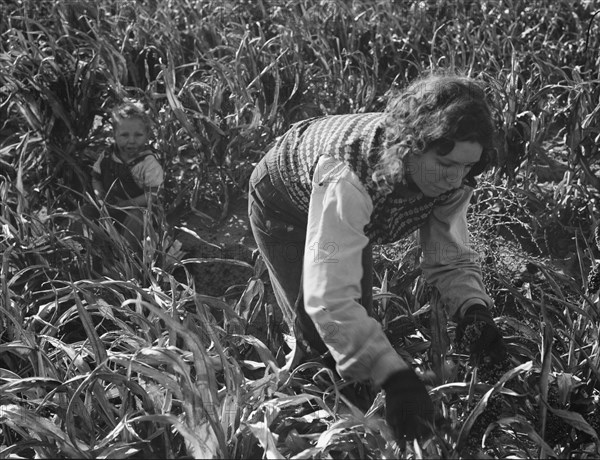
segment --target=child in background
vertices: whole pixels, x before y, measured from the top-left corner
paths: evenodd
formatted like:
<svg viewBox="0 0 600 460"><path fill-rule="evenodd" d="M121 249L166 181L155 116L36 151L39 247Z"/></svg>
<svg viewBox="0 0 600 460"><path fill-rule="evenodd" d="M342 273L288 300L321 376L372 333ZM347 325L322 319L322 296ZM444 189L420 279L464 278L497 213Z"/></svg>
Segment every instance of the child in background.
<svg viewBox="0 0 600 460"><path fill-rule="evenodd" d="M151 202L156 203L157 197L164 180L164 172L148 144L151 136L152 121L139 103L123 103L113 110L111 116L114 138L113 146L97 158L92 170L92 184L95 196L100 205L105 204L108 212L120 225L120 231L131 247L140 250L143 233L144 211ZM87 205L82 208L82 214L91 219L100 218L98 210L94 205Z"/></svg>

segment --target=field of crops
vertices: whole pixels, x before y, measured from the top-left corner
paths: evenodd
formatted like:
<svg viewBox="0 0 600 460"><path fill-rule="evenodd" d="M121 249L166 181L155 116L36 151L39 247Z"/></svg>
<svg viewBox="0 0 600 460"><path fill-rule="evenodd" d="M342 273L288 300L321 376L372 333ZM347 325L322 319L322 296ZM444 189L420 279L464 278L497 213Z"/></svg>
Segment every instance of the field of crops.
<svg viewBox="0 0 600 460"><path fill-rule="evenodd" d="M270 0L244 1L178 0L3 0L0 9L0 458L597 458L600 454L600 296L600 206L600 2L553 0L412 1L380 0ZM421 442L395 443L383 417L383 394L362 395L360 386L341 380L322 364L310 361L293 370L285 366L286 343L295 340L283 330L265 269L252 244L214 240L238 203L244 203L249 174L270 143L296 121L318 115L382 110L388 90L400 88L424 71L452 68L483 80L496 111L498 160L481 180L468 217L474 243L481 255L485 282L495 301L494 316L505 337L511 358L498 367L472 366L453 344L455 324L445 317L443 307L420 273L415 242L375 247L375 312L395 347L423 375L439 413L434 432ZM90 172L95 150L110 134L107 109L124 98L141 99L156 120L153 144L167 173L164 210L154 222L147 218L143 257L133 257L110 221L89 222L101 240L97 245L71 230L79 206L89 201ZM103 261L100 272L92 260Z"/></svg>

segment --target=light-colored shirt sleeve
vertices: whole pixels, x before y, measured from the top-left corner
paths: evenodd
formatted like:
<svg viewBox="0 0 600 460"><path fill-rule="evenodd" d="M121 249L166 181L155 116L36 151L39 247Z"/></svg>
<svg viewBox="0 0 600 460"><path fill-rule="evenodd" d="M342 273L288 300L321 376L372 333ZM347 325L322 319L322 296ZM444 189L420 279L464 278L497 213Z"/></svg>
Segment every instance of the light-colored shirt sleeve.
<svg viewBox="0 0 600 460"><path fill-rule="evenodd" d="M164 172L158 160L152 155L147 155L144 160L132 167L131 172L136 184L142 188L149 188L161 186L164 180Z"/></svg>
<svg viewBox="0 0 600 460"><path fill-rule="evenodd" d="M487 293L482 280L479 255L472 247L467 226L467 209L473 192L472 188L466 187L459 190L454 194L442 205L435 208L425 224L420 230L420 242L423 255L421 266L426 279L439 290L442 302L446 305L448 316L453 317L458 311L462 312L471 305L478 303L488 306L492 306L492 300Z"/></svg>
<svg viewBox="0 0 600 460"><path fill-rule="evenodd" d="M347 165L331 157L321 157L315 170L309 208L303 275L303 290L306 310L336 362L338 371L343 378L361 381L371 381L379 387L393 372L407 368L406 364L389 343L380 323L367 315L365 308L356 300L361 298L362 252L368 242L363 229L369 221L373 208L372 201L356 175Z"/></svg>

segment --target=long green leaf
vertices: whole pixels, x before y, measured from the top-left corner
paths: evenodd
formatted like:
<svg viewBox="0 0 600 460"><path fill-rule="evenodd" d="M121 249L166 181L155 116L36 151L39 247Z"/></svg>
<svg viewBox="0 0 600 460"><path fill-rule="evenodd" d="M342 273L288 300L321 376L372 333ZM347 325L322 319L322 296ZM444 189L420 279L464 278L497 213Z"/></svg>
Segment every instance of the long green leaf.
<svg viewBox="0 0 600 460"><path fill-rule="evenodd" d="M468 435L473 425L477 419L484 411L491 396L497 393L504 385L510 379L522 373L527 372L533 368L533 361L529 361L514 368L505 373L493 387L493 388L486 392L466 419L460 431L456 445L456 451L461 452L468 437Z"/></svg>
<svg viewBox="0 0 600 460"><path fill-rule="evenodd" d="M49 420L34 413L21 406L13 405L2 405L0 408L0 423L4 423L12 427L18 427L30 435L34 439L40 436L44 437L55 442L62 453L72 458L92 458L88 451L82 450L76 445L71 443L67 434L58 426L53 423Z"/></svg>
<svg viewBox="0 0 600 460"><path fill-rule="evenodd" d="M79 297L79 291L74 287L73 296L75 300L79 317L93 349L97 365L102 365L107 359L107 351L102 341L96 331L91 315L88 311Z"/></svg>

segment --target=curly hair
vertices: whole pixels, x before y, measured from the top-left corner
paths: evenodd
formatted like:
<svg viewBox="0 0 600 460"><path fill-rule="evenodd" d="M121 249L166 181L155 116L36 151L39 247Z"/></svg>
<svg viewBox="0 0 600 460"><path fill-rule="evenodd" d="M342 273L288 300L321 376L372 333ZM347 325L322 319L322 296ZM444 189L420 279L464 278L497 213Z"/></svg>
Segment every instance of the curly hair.
<svg viewBox="0 0 600 460"><path fill-rule="evenodd" d="M474 182L474 177L482 173L490 163L494 153L493 137L495 131L490 107L486 100L484 91L477 80L455 74L432 74L415 81L402 92L389 100L385 110L384 134L384 145L376 167L377 174L383 176L388 184L400 183L404 178L404 158L408 153L419 154L434 148L439 155L446 155L452 151L456 141L475 141L481 144L483 148L481 159L470 170L465 180L468 184Z"/></svg>
<svg viewBox="0 0 600 460"><path fill-rule="evenodd" d="M151 118L140 102L125 102L112 109L111 114L111 121L114 128L120 121L126 119L139 119L144 125L149 132L151 132L153 123Z"/></svg>

